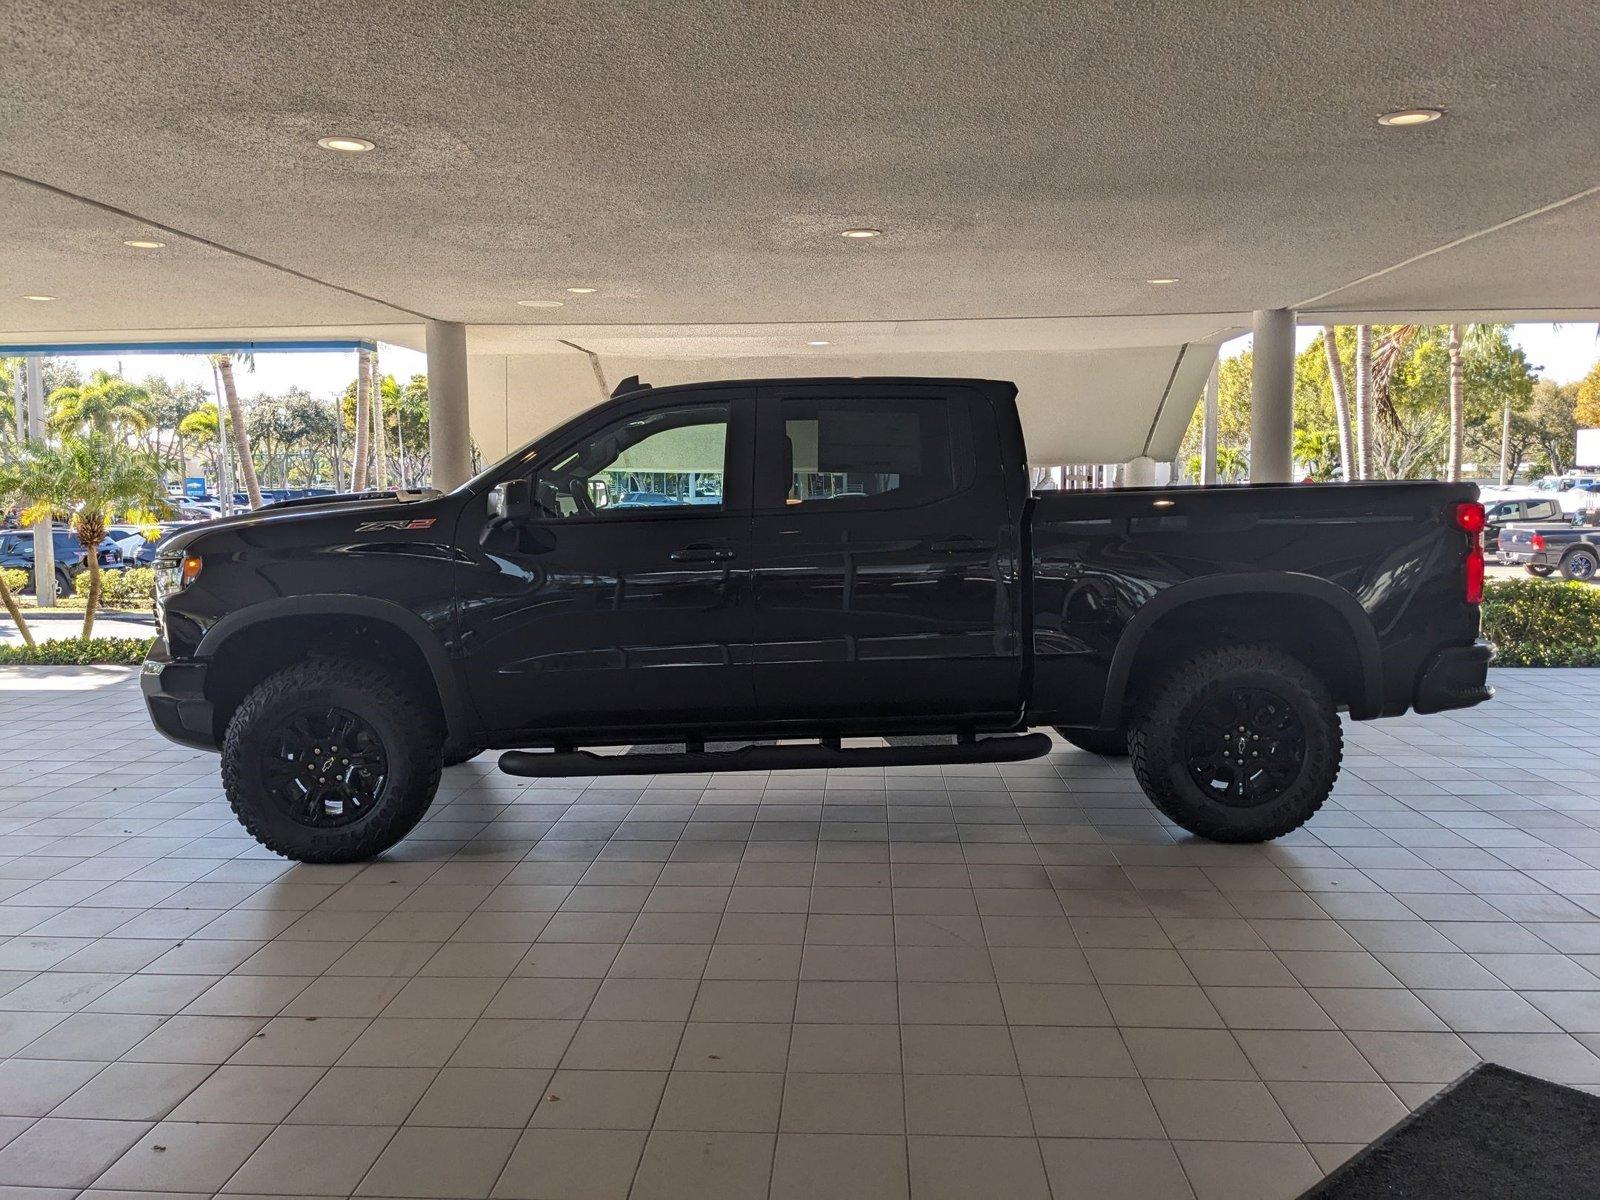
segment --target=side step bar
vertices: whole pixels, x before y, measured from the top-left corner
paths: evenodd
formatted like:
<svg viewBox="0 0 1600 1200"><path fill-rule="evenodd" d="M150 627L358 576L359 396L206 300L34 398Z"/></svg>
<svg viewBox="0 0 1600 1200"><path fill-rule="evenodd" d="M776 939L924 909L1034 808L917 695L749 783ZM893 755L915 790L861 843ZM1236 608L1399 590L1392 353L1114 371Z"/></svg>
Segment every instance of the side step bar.
<svg viewBox="0 0 1600 1200"><path fill-rule="evenodd" d="M1043 732L1001 736L949 744L843 748L836 744L754 745L734 750L602 755L587 751L507 751L500 756L499 769L511 775L543 778L746 771L1017 762L1041 757L1051 750L1051 739Z"/></svg>

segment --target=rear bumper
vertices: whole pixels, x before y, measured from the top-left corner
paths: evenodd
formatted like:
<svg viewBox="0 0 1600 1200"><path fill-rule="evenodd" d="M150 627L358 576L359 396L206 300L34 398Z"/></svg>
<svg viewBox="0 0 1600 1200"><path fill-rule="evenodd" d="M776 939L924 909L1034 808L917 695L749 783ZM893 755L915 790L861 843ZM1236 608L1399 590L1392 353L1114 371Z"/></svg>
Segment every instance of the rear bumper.
<svg viewBox="0 0 1600 1200"><path fill-rule="evenodd" d="M201 661L172 659L163 640L156 639L140 674L140 684L152 722L160 732L173 741L189 747L208 750L219 749L214 735L213 706L205 697L204 688L207 665Z"/></svg>
<svg viewBox="0 0 1600 1200"><path fill-rule="evenodd" d="M1496 692L1487 682L1487 670L1495 651L1492 643L1480 640L1469 646L1447 647L1435 653L1419 673L1413 705L1415 711L1424 714L1472 706L1492 698Z"/></svg>

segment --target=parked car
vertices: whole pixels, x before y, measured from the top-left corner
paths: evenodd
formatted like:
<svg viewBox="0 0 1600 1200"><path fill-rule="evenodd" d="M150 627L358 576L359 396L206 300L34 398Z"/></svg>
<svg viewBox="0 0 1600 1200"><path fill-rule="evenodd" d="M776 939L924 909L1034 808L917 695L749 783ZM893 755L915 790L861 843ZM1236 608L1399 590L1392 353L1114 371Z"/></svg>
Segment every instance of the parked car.
<svg viewBox="0 0 1600 1200"><path fill-rule="evenodd" d="M73 595L75 578L87 568L86 553L74 534L68 528L57 526L53 532L57 600ZM0 567L24 570L31 574L34 567L34 532L30 529L6 530L0 537ZM107 569L115 569L118 560L117 551L102 543L98 550L100 564ZM32 590L31 579L28 590Z"/></svg>
<svg viewBox="0 0 1600 1200"><path fill-rule="evenodd" d="M1143 791L1176 824L1214 841L1253 842L1281 836L1308 821L1330 794L1342 756L1341 709L1357 720L1470 706L1488 699L1489 646L1478 639L1484 563L1476 485L1414 482L1029 493L1026 452L1011 383L943 379L832 379L724 382L651 389L637 381L448 494L300 502L297 509L239 516L173 536L158 556L158 638L140 678L154 724L182 744L220 750L224 791L244 827L271 850L305 861L356 861L395 844L423 817L445 764L497 746L507 773L541 777L1017 761L1049 752L1048 725L1077 746L1130 756ZM601 508L594 483L621 470L679 472L688 447L722 446L722 503ZM682 753L595 754L580 747L684 743ZM800 501L824 475L856 494ZM840 739L902 734L889 745L844 747ZM707 752L707 743L761 739L767 743Z"/></svg>
<svg viewBox="0 0 1600 1200"><path fill-rule="evenodd" d="M1491 554L1497 553L1501 529L1511 523L1540 523L1557 524L1563 522L1570 523L1556 499L1548 497L1535 498L1523 497L1486 502L1485 551Z"/></svg>
<svg viewBox="0 0 1600 1200"><path fill-rule="evenodd" d="M1589 582L1600 573L1600 528L1567 522L1547 525L1515 524L1502 527L1498 541L1497 558L1504 565L1523 565L1530 574L1547 577L1559 569L1565 579Z"/></svg>

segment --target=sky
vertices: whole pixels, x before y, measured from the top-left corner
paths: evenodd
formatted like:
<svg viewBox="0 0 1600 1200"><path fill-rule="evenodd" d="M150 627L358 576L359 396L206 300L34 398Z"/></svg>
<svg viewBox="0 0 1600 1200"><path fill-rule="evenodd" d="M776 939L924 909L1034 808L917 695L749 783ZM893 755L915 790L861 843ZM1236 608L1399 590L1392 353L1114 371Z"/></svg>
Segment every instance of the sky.
<svg viewBox="0 0 1600 1200"><path fill-rule="evenodd" d="M1600 358L1600 340L1595 322L1562 324L1538 323L1515 324L1512 328L1511 341L1523 350L1538 377L1550 379L1558 383L1574 382L1583 378ZM1320 335L1320 325L1300 325L1296 332L1296 350L1301 351ZM1250 348L1251 336L1245 335L1224 343L1221 353L1224 358L1237 356Z"/></svg>
<svg viewBox="0 0 1600 1200"><path fill-rule="evenodd" d="M342 392L355 375L355 352L257 353L254 371L240 369L235 374L242 399L282 393L292 386L304 387L315 398L330 399ZM1595 323L1532 323L1514 325L1511 340L1523 349L1540 376L1562 383L1580 380L1600 357L1600 340ZM118 370L125 376L137 380L151 374L196 383L211 393L213 376L207 359L194 355L127 354L74 357L84 375L95 369ZM381 371L402 381L426 371L426 355L407 348L380 342L379 357ZM1303 325L1297 329L1297 349L1302 349L1319 335L1319 326ZM1223 357L1232 357L1249 348L1249 335L1224 343Z"/></svg>

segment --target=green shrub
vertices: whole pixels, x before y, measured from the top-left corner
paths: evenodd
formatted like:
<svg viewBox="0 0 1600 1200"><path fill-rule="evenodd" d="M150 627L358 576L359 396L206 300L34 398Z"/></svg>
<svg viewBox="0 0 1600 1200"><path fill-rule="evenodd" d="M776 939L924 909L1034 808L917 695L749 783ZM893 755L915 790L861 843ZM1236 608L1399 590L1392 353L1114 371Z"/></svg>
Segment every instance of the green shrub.
<svg viewBox="0 0 1600 1200"><path fill-rule="evenodd" d="M32 582L31 573L21 569L11 568L0 569L0 575L4 576L6 585L13 595L19 594L25 589L31 586Z"/></svg>
<svg viewBox="0 0 1600 1200"><path fill-rule="evenodd" d="M45 641L32 648L20 645L0 645L0 665L81 665L104 664L139 665L146 658L153 639L137 638L68 638Z"/></svg>
<svg viewBox="0 0 1600 1200"><path fill-rule="evenodd" d="M131 568L121 571L102 571L102 586L101 605L110 608L134 608L147 609L153 607L155 594L155 574L153 568ZM74 579L74 589L76 600L86 603L90 584L89 574L85 570Z"/></svg>
<svg viewBox="0 0 1600 1200"><path fill-rule="evenodd" d="M1497 664L1505 666L1600 666L1600 588L1579 582L1559 582L1528 579L1491 581L1487 584L1483 614L1483 633L1498 645Z"/></svg>

